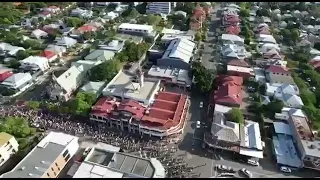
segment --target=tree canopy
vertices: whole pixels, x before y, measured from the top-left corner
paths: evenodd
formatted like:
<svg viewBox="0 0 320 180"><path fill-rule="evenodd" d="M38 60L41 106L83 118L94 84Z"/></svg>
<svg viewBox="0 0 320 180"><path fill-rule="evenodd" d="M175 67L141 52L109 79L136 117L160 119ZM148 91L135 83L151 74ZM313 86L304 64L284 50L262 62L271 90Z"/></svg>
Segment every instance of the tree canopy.
<svg viewBox="0 0 320 180"><path fill-rule="evenodd" d="M146 53L149 47L149 44L145 43L135 44L137 43L131 42L126 42L124 48L124 50L118 53L115 58L121 61L122 62L135 62L139 60L141 60L140 59L144 53Z"/></svg>
<svg viewBox="0 0 320 180"><path fill-rule="evenodd" d="M230 112L229 113L229 120L230 120L237 123L242 124L244 124L244 117L242 111L238 108L232 108Z"/></svg>
<svg viewBox="0 0 320 180"><path fill-rule="evenodd" d="M200 92L205 93L209 93L212 88L212 84L214 77L214 76L213 72L207 69L199 62L194 62L192 65L192 71L194 78L196 88L200 90Z"/></svg>
<svg viewBox="0 0 320 180"><path fill-rule="evenodd" d="M28 122L26 119L18 117L7 117L4 119L5 123L0 125L0 128L2 132L5 132L12 135L17 138L25 138L33 134L34 132L34 130L33 130L29 127Z"/></svg>
<svg viewBox="0 0 320 180"><path fill-rule="evenodd" d="M90 69L89 76L90 81L105 81L109 82L118 72L120 67L120 64L118 60L114 59L102 63Z"/></svg>
<svg viewBox="0 0 320 180"><path fill-rule="evenodd" d="M76 94L78 95L77 96L68 102L68 106L70 110L73 114L80 115L87 115L91 109L91 107L95 102L97 98L97 97L95 94L86 92L80 92Z"/></svg>

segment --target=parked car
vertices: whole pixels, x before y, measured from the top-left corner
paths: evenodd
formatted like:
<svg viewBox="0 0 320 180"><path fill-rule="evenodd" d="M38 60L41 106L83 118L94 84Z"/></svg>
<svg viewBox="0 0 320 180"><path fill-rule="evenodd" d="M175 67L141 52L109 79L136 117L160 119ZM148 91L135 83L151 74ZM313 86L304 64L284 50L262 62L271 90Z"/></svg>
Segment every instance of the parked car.
<svg viewBox="0 0 320 180"><path fill-rule="evenodd" d="M259 166L259 162L251 159L248 159L247 163L253 166Z"/></svg>
<svg viewBox="0 0 320 180"><path fill-rule="evenodd" d="M201 127L201 123L202 122L198 121L196 123L196 128L200 128Z"/></svg>
<svg viewBox="0 0 320 180"><path fill-rule="evenodd" d="M200 102L200 103L199 107L202 108L203 108L203 102Z"/></svg>
<svg viewBox="0 0 320 180"><path fill-rule="evenodd" d="M280 171L287 173L291 173L291 169L287 167L283 166L281 166L280 169Z"/></svg>
<svg viewBox="0 0 320 180"><path fill-rule="evenodd" d="M246 169L244 168L243 167L240 171L246 176L249 178L252 178L252 173Z"/></svg>
<svg viewBox="0 0 320 180"><path fill-rule="evenodd" d="M216 165L216 167L218 170L227 171L228 169L228 167L224 165Z"/></svg>

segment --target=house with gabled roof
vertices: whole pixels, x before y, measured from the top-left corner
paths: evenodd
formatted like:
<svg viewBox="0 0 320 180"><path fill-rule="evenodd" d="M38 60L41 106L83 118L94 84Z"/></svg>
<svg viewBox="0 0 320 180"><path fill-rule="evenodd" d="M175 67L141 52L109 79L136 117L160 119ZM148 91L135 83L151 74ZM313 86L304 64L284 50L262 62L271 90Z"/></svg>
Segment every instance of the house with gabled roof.
<svg viewBox="0 0 320 180"><path fill-rule="evenodd" d="M267 80L272 84L273 83L281 83L290 84L294 84L293 77L292 79L290 71L286 68L282 66L275 65L271 65L265 69L266 75Z"/></svg>

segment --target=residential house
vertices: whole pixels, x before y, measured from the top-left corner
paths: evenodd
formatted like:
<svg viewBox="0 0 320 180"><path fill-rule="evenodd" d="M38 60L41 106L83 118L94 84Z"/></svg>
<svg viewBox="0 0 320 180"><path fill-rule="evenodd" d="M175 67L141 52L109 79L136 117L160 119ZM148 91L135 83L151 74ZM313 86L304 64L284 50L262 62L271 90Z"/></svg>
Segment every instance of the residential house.
<svg viewBox="0 0 320 180"><path fill-rule="evenodd" d="M118 31L123 32L121 33L125 33L137 35L137 34L144 35L152 35L154 33L154 29L153 26L147 25L135 24L123 23L118 27Z"/></svg>
<svg viewBox="0 0 320 180"><path fill-rule="evenodd" d="M221 39L221 41L223 45L231 44L242 45L243 47L244 43L244 39L236 35L230 34L222 34Z"/></svg>
<svg viewBox="0 0 320 180"><path fill-rule="evenodd" d="M228 26L232 26L237 25L239 24L240 20L238 15L224 15L222 19L222 25L226 27Z"/></svg>
<svg viewBox="0 0 320 180"><path fill-rule="evenodd" d="M268 52L273 49L275 49L280 52L280 48L278 44L270 43L262 43L257 45L257 50L260 54L264 54Z"/></svg>
<svg viewBox="0 0 320 180"><path fill-rule="evenodd" d="M31 37L33 37L37 39L46 38L48 35L48 33L39 29L37 29L33 31L32 30Z"/></svg>
<svg viewBox="0 0 320 180"><path fill-rule="evenodd" d="M257 37L257 41L260 43L268 43L277 44L276 40L275 39L272 35L264 34L259 34Z"/></svg>
<svg viewBox="0 0 320 180"><path fill-rule="evenodd" d="M172 40L168 47L161 58L157 60L157 65L160 66L170 66L175 68L184 69L189 69L190 67L190 61L192 60L194 51L197 45L193 42L183 38L178 38L180 39L176 39Z"/></svg>
<svg viewBox="0 0 320 180"><path fill-rule="evenodd" d="M93 13L93 11L89 10L79 9L81 8L75 8L77 9L73 9L70 14L70 16L73 16L81 18L87 18L92 17Z"/></svg>
<svg viewBox="0 0 320 180"><path fill-rule="evenodd" d="M7 133L3 132L1 132L0 135L0 158L0 167L6 163L10 158L11 157L18 152L19 146L19 145L17 141L14 136L11 135Z"/></svg>
<svg viewBox="0 0 320 180"><path fill-rule="evenodd" d="M53 13L57 13L61 11L61 9L57 6L48 6L48 7L41 9L44 11L45 11Z"/></svg>
<svg viewBox="0 0 320 180"><path fill-rule="evenodd" d="M276 83L293 84L294 84L293 77L292 79L290 71L287 68L280 66L275 65L271 65L265 69L267 81L268 80L271 84Z"/></svg>
<svg viewBox="0 0 320 180"><path fill-rule="evenodd" d="M229 61L228 60L227 65L229 65L241 67L250 67L250 66L246 61L242 59L238 60L239 59L234 59Z"/></svg>
<svg viewBox="0 0 320 180"><path fill-rule="evenodd" d="M296 85L288 84L276 83L272 84L266 83L266 94L275 98L283 101L285 106L287 107L296 108L301 108L303 105L303 103L300 97L299 96L299 90L297 86Z"/></svg>
<svg viewBox="0 0 320 180"><path fill-rule="evenodd" d="M238 36L241 31L240 26L238 25L231 26L233 25L229 26L226 28L226 32L229 34L236 35Z"/></svg>
<svg viewBox="0 0 320 180"><path fill-rule="evenodd" d="M212 97L213 98L211 104L217 104L234 107L239 107L242 105L243 91L242 85L243 81L243 78L238 76L220 75L216 80L217 86L218 86L217 90L214 91Z"/></svg>
<svg viewBox="0 0 320 180"><path fill-rule="evenodd" d="M73 30L74 32L74 27L66 27L62 29L60 29L60 33L61 32L63 36L70 36L68 35L72 34Z"/></svg>
<svg viewBox="0 0 320 180"><path fill-rule="evenodd" d="M300 18L302 15L300 11L299 10L295 10L292 12L292 16L298 18Z"/></svg>
<svg viewBox="0 0 320 180"><path fill-rule="evenodd" d="M52 79L52 83L47 87L47 91L50 96L51 99L54 100L66 101L69 100L73 92L77 90L81 85L87 74L87 72L84 68L83 66L76 66L72 65L69 69L59 76L57 78L53 72Z"/></svg>
<svg viewBox="0 0 320 180"><path fill-rule="evenodd" d="M230 44L223 46L221 50L221 55L224 60L233 59L244 59L246 56L246 51L244 46L240 46L233 44Z"/></svg>
<svg viewBox="0 0 320 180"><path fill-rule="evenodd" d="M55 42L55 44L59 46L63 46L67 48L69 48L73 46L77 43L77 40L74 39L69 37L64 36L62 37L56 37Z"/></svg>
<svg viewBox="0 0 320 180"><path fill-rule="evenodd" d="M113 51L105 50L98 49L93 51L84 58L84 60L88 61L97 62L99 64L106 61L110 60L114 57L115 53Z"/></svg>
<svg viewBox="0 0 320 180"><path fill-rule="evenodd" d="M261 82L263 84L267 83L266 82L266 78L265 74L264 69L257 67L252 68L254 69L255 75L255 79L257 82Z"/></svg>
<svg viewBox="0 0 320 180"><path fill-rule="evenodd" d="M303 39L296 44L298 47L305 48L311 48L312 47L312 43L306 39Z"/></svg>
<svg viewBox="0 0 320 180"><path fill-rule="evenodd" d="M0 85L1 87L12 90L13 91L16 93L22 92L32 85L32 77L30 73L16 73L4 80Z"/></svg>
<svg viewBox="0 0 320 180"><path fill-rule="evenodd" d="M97 28L95 26L89 25L84 25L80 27L79 27L76 31L81 34L88 32L93 32L97 31Z"/></svg>
<svg viewBox="0 0 320 180"><path fill-rule="evenodd" d="M176 6L177 3L175 2L148 2L146 8L146 13L159 14L170 14L171 10L172 12Z"/></svg>
<svg viewBox="0 0 320 180"><path fill-rule="evenodd" d="M41 71L43 72L50 68L48 59L44 57L36 56L30 56L24 59L19 61L21 65L20 64L20 69L21 69L33 72Z"/></svg>
<svg viewBox="0 0 320 180"><path fill-rule="evenodd" d="M243 78L243 79L247 79L251 77L254 77L254 70L252 68L248 67L244 67L232 65L227 65L227 74L231 76L239 76Z"/></svg>
<svg viewBox="0 0 320 180"><path fill-rule="evenodd" d="M48 18L51 18L52 17L52 13L47 11L41 11L38 15L38 17L40 17L44 19L44 20Z"/></svg>
<svg viewBox="0 0 320 180"><path fill-rule="evenodd" d="M319 56L316 56L316 57L310 60L309 63L312 67L313 66L316 71L320 72L320 58L318 59Z"/></svg>
<svg viewBox="0 0 320 180"><path fill-rule="evenodd" d="M270 35L270 30L268 25L264 23L260 24L259 25L255 30L256 33L259 34L263 34Z"/></svg>
<svg viewBox="0 0 320 180"><path fill-rule="evenodd" d="M55 45L53 44L49 44L45 49L44 51L50 51L57 55L58 57L62 57L64 53L66 53L67 50L66 47L62 46Z"/></svg>
<svg viewBox="0 0 320 180"><path fill-rule="evenodd" d="M80 92L92 93L96 95L96 97L99 97L102 91L106 85L106 83L104 82L95 82L91 81L87 83L80 88Z"/></svg>
<svg viewBox="0 0 320 180"><path fill-rule="evenodd" d="M39 56L42 56L46 58L47 58L48 62L52 62L56 60L57 58L58 60L58 55L54 52L50 50L45 50L39 54L41 55Z"/></svg>
<svg viewBox="0 0 320 180"><path fill-rule="evenodd" d="M119 14L112 11L110 12L108 12L103 18L103 19L108 20L112 20L120 16L119 15Z"/></svg>
<svg viewBox="0 0 320 180"><path fill-rule="evenodd" d="M123 48L125 43L123 42L125 41L117 40L113 40L107 44L99 44L98 47L99 49L111 51L117 53L121 51L122 51Z"/></svg>
<svg viewBox="0 0 320 180"><path fill-rule="evenodd" d="M288 24L286 23L288 22L282 21L279 23L279 28L282 29L286 28Z"/></svg>
<svg viewBox="0 0 320 180"><path fill-rule="evenodd" d="M190 30L197 31L197 30L201 30L202 28L202 24L205 20L206 22L206 12L199 4L193 11L193 13L190 19Z"/></svg>
<svg viewBox="0 0 320 180"><path fill-rule="evenodd" d="M170 29L164 28L161 33L164 35L161 38L161 42L164 42L165 44L169 43L173 40L177 38L182 38L187 39L191 41L195 40L194 39L195 32L191 31L192 30L187 31L183 31L174 29Z"/></svg>
<svg viewBox="0 0 320 180"><path fill-rule="evenodd" d="M10 69L2 68L0 70L0 82L2 82L9 77L13 75L13 73Z"/></svg>
<svg viewBox="0 0 320 180"><path fill-rule="evenodd" d="M23 47L13 46L7 43L5 43L1 42L0 45L0 56L5 57L12 57L16 56L16 53L21 50L24 51L26 50Z"/></svg>
<svg viewBox="0 0 320 180"><path fill-rule="evenodd" d="M187 17L187 13L183 11L178 11L174 12L174 15L181 15L185 17Z"/></svg>

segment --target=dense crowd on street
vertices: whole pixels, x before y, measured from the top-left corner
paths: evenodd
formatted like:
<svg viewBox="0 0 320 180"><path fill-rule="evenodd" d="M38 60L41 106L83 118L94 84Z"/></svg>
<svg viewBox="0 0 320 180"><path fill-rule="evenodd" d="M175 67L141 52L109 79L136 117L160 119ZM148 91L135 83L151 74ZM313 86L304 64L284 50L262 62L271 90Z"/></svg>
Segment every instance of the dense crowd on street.
<svg viewBox="0 0 320 180"><path fill-rule="evenodd" d="M148 137L144 137L123 132L118 132L114 130L105 128L102 124L98 125L87 121L75 119L72 115L68 115L51 113L40 110L27 109L16 106L0 106L0 113L3 118L10 116L13 117L20 117L25 118L29 122L31 126L44 131L54 131L63 132L99 142L103 142L109 144L120 147L123 151L136 154L136 155L147 158L156 158L160 160L166 169L168 177L197 177L201 175L192 171L194 168L185 163L182 156L176 156L175 154L177 150L175 145L167 140L153 140Z"/></svg>

